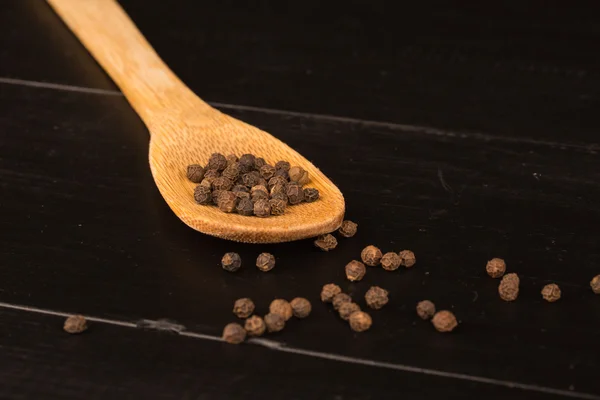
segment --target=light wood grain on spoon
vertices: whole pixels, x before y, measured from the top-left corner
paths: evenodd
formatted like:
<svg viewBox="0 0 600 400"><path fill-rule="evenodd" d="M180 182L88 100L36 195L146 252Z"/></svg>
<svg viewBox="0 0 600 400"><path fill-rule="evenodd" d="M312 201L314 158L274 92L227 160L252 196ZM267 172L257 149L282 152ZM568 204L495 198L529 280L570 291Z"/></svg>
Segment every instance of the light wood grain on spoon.
<svg viewBox="0 0 600 400"><path fill-rule="evenodd" d="M337 187L311 163L284 143L264 131L215 110L193 93L162 61L115 0L48 0L49 3L123 92L129 102L145 123L151 134L149 150L150 167L157 187L171 209L187 225L201 232L230 240L254 243L268 243L289 241L317 236L337 229L342 221L345 206L343 196ZM246 153L256 154L272 164L279 160L286 160L307 170L312 180L308 186L318 188L322 198L316 202L288 207L285 215L267 218L248 217L224 213L215 207L198 205L194 202L192 193L195 185L186 179L186 166L193 163L206 163L210 155L215 152L240 155Z"/></svg>

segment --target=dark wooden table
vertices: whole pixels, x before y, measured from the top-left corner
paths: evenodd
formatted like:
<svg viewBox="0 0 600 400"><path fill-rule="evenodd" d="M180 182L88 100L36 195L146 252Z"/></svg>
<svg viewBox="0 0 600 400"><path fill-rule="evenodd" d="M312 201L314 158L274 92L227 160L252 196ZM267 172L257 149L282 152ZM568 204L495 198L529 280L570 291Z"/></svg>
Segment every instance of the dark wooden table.
<svg viewBox="0 0 600 400"><path fill-rule="evenodd" d="M175 72L199 95L223 111L273 133L309 158L337 183L347 198L347 216L360 224L359 234L328 254L320 252L308 241L277 245L241 245L204 236L186 227L170 212L153 183L147 162L148 132L119 91L42 0L2 1L0 27L0 397L4 399L268 399L600 398L598 343L600 339L600 298L590 291L589 280L600 271L600 176L599 143L600 35L593 12L535 1L516 7L486 4L456 7L445 1L391 6L391 2L348 1L323 7L322 2L223 2L121 0L124 7ZM263 314L272 298L306 296L314 303L313 315L305 321L294 321L266 342L234 346L217 341L225 324L234 320L232 302L240 296L252 297ZM390 289L391 303L373 314L374 324L368 333L355 334L318 298L321 285L334 281L359 300L372 284ZM388 250L414 249L418 260L416 267L391 273L371 268L363 282L354 285L344 279L343 267L369 243ZM521 296L512 304L498 299L497 281L485 276L485 262L492 257L506 258L509 270L521 276ZM461 321L458 331L444 336L414 315L415 302L426 298L455 313ZM64 314L83 313L95 320L86 334L72 337L61 331ZM218 261L226 250L241 253L245 268L235 275L222 272ZM266 275L253 268L254 257L265 250L277 255L277 268ZM564 298L552 305L541 300L540 288L549 281L560 284Z"/></svg>

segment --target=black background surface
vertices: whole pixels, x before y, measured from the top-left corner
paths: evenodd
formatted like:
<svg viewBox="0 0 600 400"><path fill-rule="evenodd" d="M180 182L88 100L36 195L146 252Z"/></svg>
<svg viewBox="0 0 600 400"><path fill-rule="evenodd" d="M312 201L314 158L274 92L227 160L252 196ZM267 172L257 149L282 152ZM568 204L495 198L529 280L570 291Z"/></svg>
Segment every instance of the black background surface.
<svg viewBox="0 0 600 400"><path fill-rule="evenodd" d="M600 299L589 290L589 280L600 271L599 235L600 199L597 127L600 30L589 10L531 3L527 6L459 7L449 2L407 4L394 11L386 2L347 2L325 7L315 1L200 4L194 1L153 2L126 0L120 2L172 69L199 95L231 115L271 132L314 162L339 186L347 199L347 216L359 223L359 233L330 253L319 252L307 241L277 245L243 245L218 240L190 230L171 213L155 187L147 164L148 132L122 96L16 84L22 80L116 91L115 86L42 0L2 1L0 52L0 302L127 321L168 318L195 332L219 336L224 325L234 319L230 309L235 298L251 296L263 314L272 298L303 296L313 301L313 315L305 321L291 321L285 331L269 338L301 349L535 385L579 393L600 394L598 355ZM67 337L60 329L62 318L1 307L0 312L0 396L4 398L315 398L334 399L409 398L543 398L551 394L455 379L351 364L273 351L259 346L233 346L169 334L96 323L85 336ZM374 326L367 334L353 334L318 297L322 284L336 281L364 305L363 294L373 283L390 290L391 304L373 314ZM414 250L418 265L392 273L370 268L363 283L347 283L342 268L369 243L388 251ZM485 275L485 261L501 256L522 279L519 301L509 304L498 299L495 281ZM442 335L414 315L415 302L427 298L456 313L462 324L454 334ZM239 251L246 267L237 274L226 274L218 265L225 251ZM277 268L265 275L252 266L256 255L265 250L277 255ZM548 281L560 284L564 298L554 305L544 302L538 292Z"/></svg>

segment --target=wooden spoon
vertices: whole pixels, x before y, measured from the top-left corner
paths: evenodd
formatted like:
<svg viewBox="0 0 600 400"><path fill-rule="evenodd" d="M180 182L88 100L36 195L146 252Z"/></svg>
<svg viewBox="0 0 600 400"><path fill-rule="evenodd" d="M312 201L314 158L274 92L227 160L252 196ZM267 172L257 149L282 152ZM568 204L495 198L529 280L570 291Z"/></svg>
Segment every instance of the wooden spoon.
<svg viewBox="0 0 600 400"><path fill-rule="evenodd" d="M343 218L345 205L342 193L319 169L287 145L262 130L226 115L211 107L194 94L162 61L115 0L47 0L57 13L120 88L129 102L147 126L151 135L149 154L151 171L159 191L175 214L190 227L204 233L240 242L261 243L283 242L312 237L333 231L339 227ZM194 184L186 179L186 166L194 163L205 164L211 154L216 152L239 155L249 153L262 157L269 163L285 160L308 171L311 181L307 186L318 188L321 198L315 202L288 207L284 215L266 218L250 217L224 213L215 207L198 205L193 198Z"/></svg>

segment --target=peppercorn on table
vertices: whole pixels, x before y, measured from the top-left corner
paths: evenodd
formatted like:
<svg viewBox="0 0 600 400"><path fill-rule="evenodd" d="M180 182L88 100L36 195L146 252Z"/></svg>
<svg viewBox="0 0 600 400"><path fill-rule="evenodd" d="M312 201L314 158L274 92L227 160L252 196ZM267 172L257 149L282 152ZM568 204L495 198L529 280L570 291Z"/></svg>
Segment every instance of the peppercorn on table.
<svg viewBox="0 0 600 400"><path fill-rule="evenodd" d="M189 399L292 398L296 399L479 398L499 399L600 398L596 353L600 294L600 209L597 103L600 87L594 15L585 9L496 5L470 9L459 5L403 4L401 13L390 11L383 2L326 4L315 2L246 5L230 2L207 4L186 0L171 3L119 0L123 7L178 76L218 109L269 132L303 154L340 188L346 199L348 223L330 237L275 245L239 244L208 237L186 228L169 210L155 187L148 165L148 132L122 95L44 1L26 0L4 3L0 21L4 28L0 56L0 239L0 399L150 398Z"/></svg>

